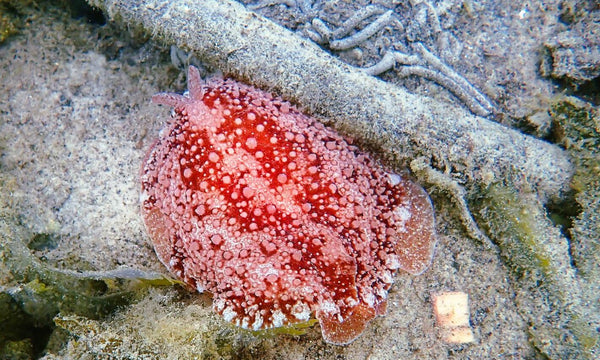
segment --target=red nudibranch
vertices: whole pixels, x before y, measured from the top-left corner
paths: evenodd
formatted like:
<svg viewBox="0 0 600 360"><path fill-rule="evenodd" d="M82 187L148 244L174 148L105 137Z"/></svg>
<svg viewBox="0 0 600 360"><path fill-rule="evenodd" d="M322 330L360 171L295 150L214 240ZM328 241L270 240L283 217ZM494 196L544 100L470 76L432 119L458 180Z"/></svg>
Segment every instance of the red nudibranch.
<svg viewBox="0 0 600 360"><path fill-rule="evenodd" d="M278 97L232 80L213 79L204 84L196 67L189 67L187 94L159 93L152 98L153 102L174 107L174 115L146 156L141 173L143 218L158 257L174 275L199 292L208 291L213 294L213 308L226 320L244 328L259 330L307 322L313 313L320 323L324 340L334 344L346 344L358 337L372 318L385 313L387 293L399 268L413 274L421 274L431 262L436 241L432 204L424 190L405 178L387 172L372 158L347 142L339 135Z"/></svg>

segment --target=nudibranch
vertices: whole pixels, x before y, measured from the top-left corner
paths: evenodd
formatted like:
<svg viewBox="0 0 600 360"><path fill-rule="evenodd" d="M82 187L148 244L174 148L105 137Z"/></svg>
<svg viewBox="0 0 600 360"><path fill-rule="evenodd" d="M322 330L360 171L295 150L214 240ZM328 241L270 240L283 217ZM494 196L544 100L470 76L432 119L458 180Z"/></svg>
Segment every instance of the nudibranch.
<svg viewBox="0 0 600 360"><path fill-rule="evenodd" d="M359 336L372 319L385 313L387 294L398 268L414 275L422 273L431 263L436 241L433 210L429 197L422 188L404 177L386 171L377 161L313 118L305 115L289 103L264 91L227 79L214 79L203 82L197 69L190 66L188 76L188 92L184 94L160 93L152 98L153 102L174 107L173 115L147 154L141 169L141 209L145 225L160 260L175 276L197 291L213 293L213 309L226 320L244 328L255 330L274 328L308 321L314 317L319 321L325 341L335 344L347 344Z"/></svg>

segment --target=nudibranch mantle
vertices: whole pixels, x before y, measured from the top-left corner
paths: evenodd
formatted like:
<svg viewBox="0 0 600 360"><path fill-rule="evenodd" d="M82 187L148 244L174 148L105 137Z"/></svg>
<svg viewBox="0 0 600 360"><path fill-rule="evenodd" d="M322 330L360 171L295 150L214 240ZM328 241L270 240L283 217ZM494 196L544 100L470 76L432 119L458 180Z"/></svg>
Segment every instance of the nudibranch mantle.
<svg viewBox="0 0 600 360"><path fill-rule="evenodd" d="M387 294L398 268L414 275L422 273L431 263L436 241L433 209L428 196L422 188L404 177L386 171L377 161L313 118L305 115L289 103L264 91L227 79L213 79L204 84L197 69L189 67L187 94L160 93L154 96L153 102L174 107L173 116L147 154L141 169L141 209L144 221L159 259L175 276L199 292L207 291L213 294L213 308L226 320L242 327L255 330L285 326L308 321L313 315L319 320L324 339L331 344L347 344L360 335L370 320L385 313Z"/></svg>

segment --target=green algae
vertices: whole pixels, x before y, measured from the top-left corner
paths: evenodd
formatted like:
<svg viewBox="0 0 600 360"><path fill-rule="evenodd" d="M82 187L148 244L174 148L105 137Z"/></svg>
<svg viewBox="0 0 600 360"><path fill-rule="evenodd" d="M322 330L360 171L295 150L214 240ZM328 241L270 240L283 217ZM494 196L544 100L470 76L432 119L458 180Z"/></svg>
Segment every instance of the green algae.
<svg viewBox="0 0 600 360"><path fill-rule="evenodd" d="M596 329L600 323L600 296L597 291L600 286L600 187L600 122L597 109L587 103L573 97L559 97L550 108L555 141L564 147L569 154L575 170L570 186L574 201L565 200L562 205L554 205L554 214L548 214L544 206L534 194L523 192L505 184L496 183L483 188L469 201L477 222L500 249L500 253L512 273L516 286L516 300L524 317L529 321L531 341L543 354L553 359L593 359L600 353L599 335Z"/></svg>
<svg viewBox="0 0 600 360"><path fill-rule="evenodd" d="M279 335L289 335L294 336L305 335L308 329L314 326L319 321L316 319L310 319L307 321L298 323L286 326L275 328L263 330L256 331L252 331L253 334L259 337L269 337Z"/></svg>
<svg viewBox="0 0 600 360"><path fill-rule="evenodd" d="M255 336L250 332L234 326L223 326L223 322L203 300L184 291L178 292L168 288L155 288L149 290L145 297L118 312L108 320L99 321L76 315L58 315L55 319L57 326L66 330L71 334L71 339L64 351L69 357L78 358L83 356L121 358L164 358L166 353L169 359L193 358L206 359L227 359L260 358L264 344L259 336Z"/></svg>
<svg viewBox="0 0 600 360"><path fill-rule="evenodd" d="M19 219L13 212L16 200L10 197L0 197L0 274L3 279L0 289L0 351L0 357L20 353L26 344L33 341L37 351L42 350L46 344L39 344L40 338L47 339L54 325L54 318L59 314L71 314L91 319L100 319L111 313L117 308L127 304L143 295L147 288L157 286L172 286L178 282L160 274L150 273L134 269L122 268L109 271L76 271L55 268L36 257L27 245L33 248L51 246L51 234L32 234L19 223ZM0 187L3 193L10 193L10 189L16 186L14 180L5 175L0 175Z"/></svg>
<svg viewBox="0 0 600 360"><path fill-rule="evenodd" d="M171 286L179 282L158 274L148 273L132 269L120 269L113 271L94 271L80 272L53 268L45 264L28 251L23 242L16 238L10 238L4 230L0 235L2 242L0 246L0 258L6 264L17 281L17 285L9 289L11 296L19 302L23 310L39 321L50 322L57 313L72 313L97 319L107 315L117 307L128 303L139 291L152 286Z"/></svg>
<svg viewBox="0 0 600 360"><path fill-rule="evenodd" d="M48 267L23 249L24 245L20 241L6 238L4 232L0 231L1 242L0 247L0 256L12 271L17 281L13 286L0 288L0 295L4 297L5 303L14 308L12 313L29 320L20 322L17 327L11 327L8 319L0 319L0 328L5 327L10 328L10 339L0 339L0 346L8 344L8 341L24 341L38 333L40 328L50 331L54 324L55 316L77 316L90 321L103 318L110 314L116 309L127 304L143 296L149 287L175 285L175 281L165 277L132 270L123 270L112 272L71 272Z"/></svg>
<svg viewBox="0 0 600 360"><path fill-rule="evenodd" d="M594 328L594 311L585 300L585 289L570 262L568 241L547 216L545 208L533 194L521 193L508 186L497 183L482 189L479 196L472 198L470 203L474 211L474 216L487 234L499 247L501 256L511 271L516 287L516 301L522 315L530 324L529 329L531 340L540 352L552 359L593 359L598 343L598 334Z"/></svg>
<svg viewBox="0 0 600 360"><path fill-rule="evenodd" d="M317 320L313 319L299 324L267 330L254 331L241 328L225 321L212 310L209 296L199 296L186 291L163 287L149 289L143 297L118 311L111 317L100 321L77 315L58 314L54 320L57 326L70 334L70 342L57 354L77 358L84 356L122 358L140 357L161 358L168 354L169 358L232 359L256 358L276 343L268 339L283 339L303 335L316 324Z"/></svg>
<svg viewBox="0 0 600 360"><path fill-rule="evenodd" d="M544 228L537 219L542 215L539 207L531 206L514 191L508 187L496 184L489 187L485 196L478 205L482 207L477 221L486 225L487 232L506 251L504 257L514 263L516 272L519 277L527 276L532 269L539 269L542 273L547 274L551 271L551 254L543 245Z"/></svg>
<svg viewBox="0 0 600 360"><path fill-rule="evenodd" d="M97 318L107 315L116 307L127 303L127 298L131 293L125 289L120 289L116 291L109 291L109 286L102 280L82 277L70 272L52 268L48 266L31 254L23 242L18 230L11 231L9 223L0 224L0 236L2 240L0 247L0 259L5 263L17 282L11 291L11 295L22 305L23 309L40 321L48 323L59 312L75 313Z"/></svg>
<svg viewBox="0 0 600 360"><path fill-rule="evenodd" d="M13 341L9 341L5 343L0 349L0 354L3 354L3 359L20 360L28 360L34 358L34 347L30 339L23 339L25 340Z"/></svg>
<svg viewBox="0 0 600 360"><path fill-rule="evenodd" d="M571 248L575 265L582 275L600 287L600 140L600 115L597 108L593 107L589 104L572 97L564 97L555 102L551 109L551 114L558 142L563 145L570 155L575 166L575 173L570 187L575 191L575 199L580 211L575 217L569 232L572 241Z"/></svg>
<svg viewBox="0 0 600 360"><path fill-rule="evenodd" d="M600 259L600 113L597 107L573 97L563 97L554 103L550 110L558 142L563 145L570 155L575 166L575 172L570 186L575 192L574 198L579 208L579 212L575 215L568 233L570 237L570 248L574 265L583 279L586 303L594 309L596 324L600 313ZM586 344L591 348L595 349L597 356L600 351L598 334Z"/></svg>
<svg viewBox="0 0 600 360"><path fill-rule="evenodd" d="M32 355L33 349L32 338L41 332L36 326L34 319L23 311L19 305L10 295L3 291L0 291L0 357L11 358L21 358L21 354Z"/></svg>
<svg viewBox="0 0 600 360"><path fill-rule="evenodd" d="M11 36L18 33L20 28L23 24L23 17L29 12L28 8L34 3L30 0L0 0L0 45Z"/></svg>

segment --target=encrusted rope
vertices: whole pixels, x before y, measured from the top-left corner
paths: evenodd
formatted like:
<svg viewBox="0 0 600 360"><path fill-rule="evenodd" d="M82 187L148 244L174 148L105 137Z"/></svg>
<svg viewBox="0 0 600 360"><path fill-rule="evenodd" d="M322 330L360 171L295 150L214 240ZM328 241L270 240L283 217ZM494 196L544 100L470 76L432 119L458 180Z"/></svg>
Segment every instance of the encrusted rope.
<svg viewBox="0 0 600 360"><path fill-rule="evenodd" d="M376 150L395 168L405 167L413 158L426 156L434 167L451 172L456 179L465 184L487 184L501 181L516 188L533 190L543 199L560 193L566 189L572 173L572 167L565 153L560 148L473 114L465 109L422 96L409 93L403 89L375 78L336 59L313 43L246 9L242 4L228 0L157 0L153 1L131 0L88 0L91 4L104 9L113 20L123 22L131 26L142 26L159 41L193 51L206 63L233 77L274 92L295 103L343 133Z"/></svg>

